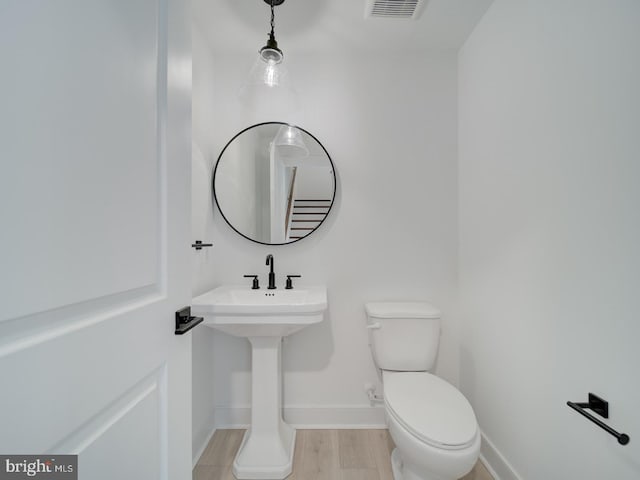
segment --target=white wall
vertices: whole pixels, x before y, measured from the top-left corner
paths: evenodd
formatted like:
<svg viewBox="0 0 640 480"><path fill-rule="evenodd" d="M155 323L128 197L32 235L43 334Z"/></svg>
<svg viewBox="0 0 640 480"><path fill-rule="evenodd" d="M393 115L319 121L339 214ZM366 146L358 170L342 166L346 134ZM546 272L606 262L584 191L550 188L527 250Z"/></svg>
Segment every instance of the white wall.
<svg viewBox="0 0 640 480"><path fill-rule="evenodd" d="M192 241L201 240L205 243L211 243L213 237L211 221L213 210L211 198L211 180L212 168L215 161L214 150L209 130L212 126L215 115L215 107L212 90L213 66L212 56L197 26L192 25L193 83L192 125L193 129L192 164ZM192 374L193 393L192 398L192 450L196 461L202 451L214 427L214 418L212 409L214 388L211 372L213 365L213 353L211 348L212 332L202 327L193 330L192 339L193 369ZM199 251L192 250L192 294L196 296L212 288L214 284L214 273L212 249L206 248Z"/></svg>
<svg viewBox="0 0 640 480"><path fill-rule="evenodd" d="M528 1L496 0L461 51L459 62L460 278L462 309L461 387L473 404L484 433L522 479L640 479L640 387L638 379L640 325L638 294L640 290L640 190L637 185L640 178L640 93L640 3L634 0L560 0ZM610 424L632 436L629 446L618 446L615 439L567 407L566 400L585 401L589 390L610 401ZM513 476L497 461L503 480ZM493 455L491 443L485 443L485 454Z"/></svg>
<svg viewBox="0 0 640 480"><path fill-rule="evenodd" d="M286 57L302 106L299 124L317 137L330 153L338 174L338 191L335 205L325 223L307 239L287 246L267 247L241 238L226 225L218 210L214 211L212 265L216 285L228 283L249 284L242 274L259 274L264 286L266 279L265 255L274 254L278 286L283 287L285 274L303 274L296 284L327 284L330 306L326 321L290 337L284 344L283 369L285 373L284 404L302 409L288 409L289 421L307 424L351 424L384 423L380 409L371 410L363 390L364 382L378 381L368 348L363 305L367 300L430 300L444 311L444 330L438 370L446 378L457 383L457 331L453 309L457 267L456 114L456 56L454 52L398 58L386 57L384 66L376 56L333 57L318 55L308 58ZM290 120L266 109L241 109L235 95L253 63L254 52L247 52L246 57L216 55L211 87L216 115L207 131L218 153L241 128L262 121ZM250 354L248 341L215 332L212 343L213 357L214 398L219 425L248 420L246 408L250 401ZM197 83L194 78L194 100L197 104Z"/></svg>

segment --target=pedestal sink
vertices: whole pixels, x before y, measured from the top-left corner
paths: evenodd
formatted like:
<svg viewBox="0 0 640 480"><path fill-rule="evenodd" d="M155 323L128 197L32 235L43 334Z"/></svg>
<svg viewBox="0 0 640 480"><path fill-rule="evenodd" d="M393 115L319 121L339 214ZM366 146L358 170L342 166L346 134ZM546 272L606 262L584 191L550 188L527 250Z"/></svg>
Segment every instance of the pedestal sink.
<svg viewBox="0 0 640 480"><path fill-rule="evenodd" d="M253 290L249 287L235 286L222 286L192 299L191 315L204 317L203 324L231 335L248 338L252 349L252 388L251 427L247 430L233 464L233 474L239 479L283 479L291 473L295 440L295 430L282 419L280 349L282 337L296 332L308 326L322 321L327 305L326 287L304 287L291 290Z"/></svg>

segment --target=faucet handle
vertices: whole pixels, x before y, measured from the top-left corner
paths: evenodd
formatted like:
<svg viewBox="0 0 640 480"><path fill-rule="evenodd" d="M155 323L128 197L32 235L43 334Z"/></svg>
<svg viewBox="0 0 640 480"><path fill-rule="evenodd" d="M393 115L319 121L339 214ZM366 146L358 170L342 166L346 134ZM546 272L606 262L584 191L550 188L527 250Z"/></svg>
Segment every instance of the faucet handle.
<svg viewBox="0 0 640 480"><path fill-rule="evenodd" d="M301 275L287 275L286 285L285 289L293 289L292 278L301 278Z"/></svg>
<svg viewBox="0 0 640 480"><path fill-rule="evenodd" d="M252 285L252 289L258 289L260 288L259 284L258 275L244 275L245 278L253 278Z"/></svg>

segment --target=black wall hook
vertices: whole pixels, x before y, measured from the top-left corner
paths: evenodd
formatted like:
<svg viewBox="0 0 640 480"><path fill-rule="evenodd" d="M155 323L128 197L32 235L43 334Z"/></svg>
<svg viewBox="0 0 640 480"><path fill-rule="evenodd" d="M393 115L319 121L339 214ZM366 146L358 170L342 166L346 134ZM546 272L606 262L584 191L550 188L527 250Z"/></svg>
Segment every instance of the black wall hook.
<svg viewBox="0 0 640 480"><path fill-rule="evenodd" d="M606 431L613 436L617 438L618 443L622 445L627 445L631 439L627 434L618 432L600 420L589 414L586 410L591 410L604 418L608 418L609 416L608 402L599 397L593 393L589 393L588 402L581 402L579 403L568 401L567 405Z"/></svg>

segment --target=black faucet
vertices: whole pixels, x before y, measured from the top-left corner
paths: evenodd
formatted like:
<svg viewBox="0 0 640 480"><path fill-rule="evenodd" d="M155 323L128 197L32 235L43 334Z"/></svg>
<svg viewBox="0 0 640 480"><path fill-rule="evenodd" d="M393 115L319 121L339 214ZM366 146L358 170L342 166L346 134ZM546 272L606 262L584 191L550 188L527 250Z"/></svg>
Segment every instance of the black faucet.
<svg viewBox="0 0 640 480"><path fill-rule="evenodd" d="M268 278L268 289L276 289L275 281L274 266L274 261L273 256L272 254L268 254L266 258L266 265L270 265L270 270Z"/></svg>

